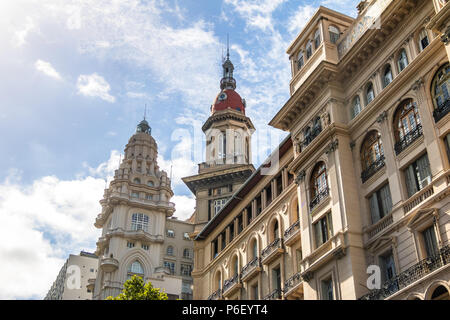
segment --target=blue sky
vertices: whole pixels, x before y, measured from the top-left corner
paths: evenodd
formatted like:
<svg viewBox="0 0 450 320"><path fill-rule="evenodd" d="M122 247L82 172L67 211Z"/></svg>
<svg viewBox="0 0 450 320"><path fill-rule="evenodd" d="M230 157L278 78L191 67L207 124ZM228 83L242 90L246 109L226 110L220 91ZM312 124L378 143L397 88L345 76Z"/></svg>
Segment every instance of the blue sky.
<svg viewBox="0 0 450 320"><path fill-rule="evenodd" d="M80 0L1 0L0 5L0 97L0 151L0 261L12 261L0 267L0 298L43 298L68 254L86 250L94 250L99 231L93 226L105 184L104 179L110 180L125 145L143 116L144 106L147 105L147 117L159 148L159 165L166 170L173 168L173 186L178 217L185 218L192 213L195 200L179 178L196 173L197 163L205 159L198 127L208 118L210 105L219 91L222 53L225 47L227 32L230 36L231 58L234 64L238 91L247 102L247 113L257 129L253 138L253 162L256 167L285 136L283 132L270 128L267 124L289 97L290 68L286 49L320 4L355 17L358 1L348 0L335 1L239 0L210 1ZM13 272L20 276L18 283L7 278Z"/></svg>

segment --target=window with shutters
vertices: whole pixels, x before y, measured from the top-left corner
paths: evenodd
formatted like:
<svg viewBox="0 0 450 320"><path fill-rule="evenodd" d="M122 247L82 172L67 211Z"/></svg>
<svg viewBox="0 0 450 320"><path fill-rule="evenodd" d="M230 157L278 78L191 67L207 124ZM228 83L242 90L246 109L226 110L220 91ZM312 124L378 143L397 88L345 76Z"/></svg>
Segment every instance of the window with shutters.
<svg viewBox="0 0 450 320"><path fill-rule="evenodd" d="M431 226L422 231L422 234L425 252L427 258L430 257L434 256L439 253L438 243L436 237L436 235L434 225Z"/></svg>
<svg viewBox="0 0 450 320"><path fill-rule="evenodd" d="M431 171L427 153L419 158L410 165L404 170L405 182L407 190L408 197L410 197L428 185L431 181Z"/></svg>
<svg viewBox="0 0 450 320"><path fill-rule="evenodd" d="M372 224L374 224L382 218L390 213L392 209L392 203L390 191L389 184L386 184L377 191L372 194L369 198L370 211L371 215Z"/></svg>
<svg viewBox="0 0 450 320"><path fill-rule="evenodd" d="M315 242L316 246L314 247L318 248L319 247L330 239L333 233L332 224L332 218L331 213L332 212L328 213L322 218L313 225L314 232L315 236Z"/></svg>

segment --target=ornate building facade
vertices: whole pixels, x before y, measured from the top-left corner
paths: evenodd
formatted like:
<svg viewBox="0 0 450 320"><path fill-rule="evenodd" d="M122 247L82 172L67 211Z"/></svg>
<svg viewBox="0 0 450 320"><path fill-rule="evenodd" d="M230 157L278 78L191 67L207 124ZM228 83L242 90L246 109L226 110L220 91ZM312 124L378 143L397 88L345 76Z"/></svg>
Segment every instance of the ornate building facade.
<svg viewBox="0 0 450 320"><path fill-rule="evenodd" d="M319 8L287 50L291 64L290 98L270 122L271 126L289 132L288 138L279 145L279 168L267 176L260 172L274 160L269 159L250 176L200 231L195 232L194 295L194 299L447 299L450 291L450 96L450 73L448 42L448 17L450 5L446 0L421 1L415 0L373 0L359 2L357 18L352 18L323 7Z"/></svg>
<svg viewBox="0 0 450 320"><path fill-rule="evenodd" d="M102 234L97 243L96 255L99 257L97 278L90 279L90 289L94 291L93 299L104 299L109 296L116 296L121 292L124 282L133 275L141 276L146 282L150 281L156 287L164 289L170 299L192 299L192 282L191 273L193 265L193 245L189 235L193 230L193 225L187 221L181 221L172 217L176 207L170 200L173 195L170 180L166 172L159 169L157 162L157 145L151 134L151 129L145 118L137 127L136 132L130 139L125 148L123 159L101 201L102 211L96 218L95 226L102 229Z"/></svg>

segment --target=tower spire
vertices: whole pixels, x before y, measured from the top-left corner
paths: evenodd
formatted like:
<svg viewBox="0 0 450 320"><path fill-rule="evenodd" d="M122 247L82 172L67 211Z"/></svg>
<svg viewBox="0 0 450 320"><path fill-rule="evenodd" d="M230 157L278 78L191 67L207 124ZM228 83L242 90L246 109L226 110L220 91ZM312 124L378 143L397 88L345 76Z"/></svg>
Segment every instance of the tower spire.
<svg viewBox="0 0 450 320"><path fill-rule="evenodd" d="M227 54L226 59L223 63L222 65L223 69L223 76L221 80L220 88L223 90L226 89L230 89L234 90L236 87L236 82L233 76L234 67L230 59L229 46L229 36L227 33Z"/></svg>
<svg viewBox="0 0 450 320"><path fill-rule="evenodd" d="M227 60L229 60L229 35L227 32Z"/></svg>

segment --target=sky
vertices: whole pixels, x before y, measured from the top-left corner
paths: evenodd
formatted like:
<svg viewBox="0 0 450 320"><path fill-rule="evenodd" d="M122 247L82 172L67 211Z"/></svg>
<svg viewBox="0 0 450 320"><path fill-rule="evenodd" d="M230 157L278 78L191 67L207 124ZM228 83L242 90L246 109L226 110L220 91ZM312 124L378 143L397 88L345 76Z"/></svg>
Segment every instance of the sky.
<svg viewBox="0 0 450 320"><path fill-rule="evenodd" d="M257 128L252 138L253 164L257 167L284 138L287 133L269 127L268 123L289 97L290 66L286 49L321 4L355 18L358 0L182 0L0 0L0 9L0 188L0 299L43 299L69 254L77 254L82 250L94 252L100 231L93 226L95 218L101 211L99 200L118 166L126 144L146 112L146 116L158 145L158 165L167 172L171 172L176 208L175 216L185 220L193 213L195 200L180 178L195 174L198 168L197 163L204 161L204 138L200 127L209 116L210 106L220 90L221 66L228 33L230 41L230 58L234 65L238 92L247 102L246 113Z"/></svg>

